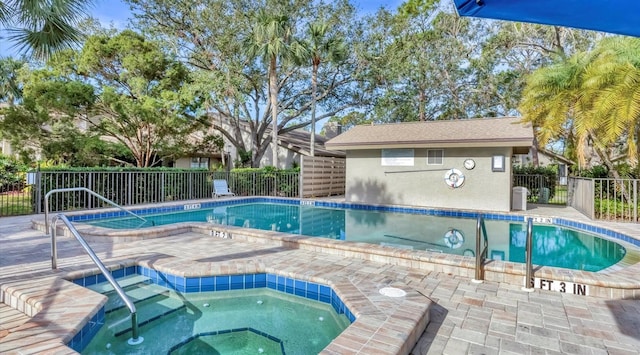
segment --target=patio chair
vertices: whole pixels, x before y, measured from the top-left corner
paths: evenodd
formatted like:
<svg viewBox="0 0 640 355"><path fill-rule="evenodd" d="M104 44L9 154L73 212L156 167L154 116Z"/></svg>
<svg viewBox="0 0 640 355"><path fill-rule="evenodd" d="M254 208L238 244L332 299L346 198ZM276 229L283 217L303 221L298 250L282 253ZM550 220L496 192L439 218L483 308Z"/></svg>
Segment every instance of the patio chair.
<svg viewBox="0 0 640 355"><path fill-rule="evenodd" d="M213 181L213 188L212 197L217 198L221 196L235 196L235 195L229 188L226 180L222 179L217 179Z"/></svg>

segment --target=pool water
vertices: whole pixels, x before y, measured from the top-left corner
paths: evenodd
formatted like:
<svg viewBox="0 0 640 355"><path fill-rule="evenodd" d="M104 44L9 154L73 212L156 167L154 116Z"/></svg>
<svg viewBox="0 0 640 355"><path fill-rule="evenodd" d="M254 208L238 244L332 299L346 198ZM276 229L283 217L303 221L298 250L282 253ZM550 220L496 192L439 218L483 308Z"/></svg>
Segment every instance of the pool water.
<svg viewBox="0 0 640 355"><path fill-rule="evenodd" d="M169 352L170 355L217 354L251 355L260 354L284 354L280 343L274 341L255 332L248 330L241 330L241 331L212 335L199 336Z"/></svg>
<svg viewBox="0 0 640 355"><path fill-rule="evenodd" d="M126 306L107 313L105 323L82 353L87 354L299 354L319 353L351 323L344 314L338 315L331 305L265 288L195 293L179 293L157 285L150 285L156 289L165 289L146 300L136 302L140 324L139 333L145 339L140 345L128 345L127 340L131 337L129 312ZM105 307L121 302L113 292ZM140 296L140 291L128 289L126 293ZM148 323L142 319L152 319Z"/></svg>
<svg viewBox="0 0 640 355"><path fill-rule="evenodd" d="M247 203L218 207L144 216L147 220L146 226L155 226L189 221L204 222L265 230L271 230L302 235L376 244L391 247L470 256L475 256L476 219L381 211L348 209L269 203ZM589 271L599 271L617 263L624 257L626 250L618 243L590 234L568 228L551 225L533 225L533 264ZM512 221L485 220L488 237L490 259L517 262L524 262L525 254L526 224ZM129 217L91 220L89 224L109 228L138 228L140 220Z"/></svg>

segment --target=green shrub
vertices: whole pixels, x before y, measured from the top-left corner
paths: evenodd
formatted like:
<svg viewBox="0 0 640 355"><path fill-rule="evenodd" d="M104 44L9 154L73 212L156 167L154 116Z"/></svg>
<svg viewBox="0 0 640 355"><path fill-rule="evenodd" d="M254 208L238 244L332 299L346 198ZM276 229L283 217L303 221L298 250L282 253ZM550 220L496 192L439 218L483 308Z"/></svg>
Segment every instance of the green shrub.
<svg viewBox="0 0 640 355"><path fill-rule="evenodd" d="M0 191L8 189L10 187L13 189L21 190L24 186L24 171L26 171L27 167L16 160L10 157L0 155Z"/></svg>
<svg viewBox="0 0 640 355"><path fill-rule="evenodd" d="M633 208L632 204L620 201L607 199L600 199L596 198L594 202L595 212L596 218L601 219L605 219L621 221L625 221L638 222L633 220ZM640 204L636 207L639 212L640 210Z"/></svg>
<svg viewBox="0 0 640 355"><path fill-rule="evenodd" d="M589 169L582 169L575 172L576 175L580 177L593 178L607 178L609 174L609 171L607 167L603 165L596 165L598 166L594 166Z"/></svg>
<svg viewBox="0 0 640 355"><path fill-rule="evenodd" d="M299 168L281 170L270 166L262 168L243 168L233 169L229 174L216 172L213 178L227 179L231 190L237 195L244 196L260 196L265 195L274 196L272 195L293 197L298 195L299 183L298 175Z"/></svg>

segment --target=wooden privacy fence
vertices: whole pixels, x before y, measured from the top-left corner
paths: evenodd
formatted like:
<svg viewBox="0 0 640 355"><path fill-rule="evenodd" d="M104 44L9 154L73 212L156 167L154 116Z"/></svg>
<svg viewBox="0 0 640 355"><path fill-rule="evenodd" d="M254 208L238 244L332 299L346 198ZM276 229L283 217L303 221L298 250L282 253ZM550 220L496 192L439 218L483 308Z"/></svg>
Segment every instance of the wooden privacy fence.
<svg viewBox="0 0 640 355"><path fill-rule="evenodd" d="M300 166L300 197L303 198L328 196L345 194L346 172L346 158L312 157L302 156Z"/></svg>

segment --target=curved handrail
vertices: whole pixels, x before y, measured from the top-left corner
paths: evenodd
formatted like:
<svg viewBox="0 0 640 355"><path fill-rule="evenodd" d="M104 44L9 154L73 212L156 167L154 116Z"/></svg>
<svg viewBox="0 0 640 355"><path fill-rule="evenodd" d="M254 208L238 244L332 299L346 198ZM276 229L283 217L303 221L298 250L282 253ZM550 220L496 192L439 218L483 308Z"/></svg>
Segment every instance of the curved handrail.
<svg viewBox="0 0 640 355"><path fill-rule="evenodd" d="M85 250L95 264L100 270L130 311L132 322L132 337L131 342L137 343L140 342L138 332L137 311L135 305L126 295L124 291L115 280L111 274L100 260L95 253L82 237L66 216L62 214L57 214L52 220L51 232L52 238L52 269L57 269L56 240L56 226L58 219L63 222Z"/></svg>
<svg viewBox="0 0 640 355"><path fill-rule="evenodd" d="M471 281L478 283L483 282L484 278L484 274L482 266L486 260L488 252L488 239L483 217L480 213L477 217L476 228L476 251L475 274L475 278ZM481 237L483 237L484 243L484 248L481 247Z"/></svg>
<svg viewBox="0 0 640 355"><path fill-rule="evenodd" d="M141 220L146 224L147 220L126 209L114 202L87 188L83 187L76 187L74 188L66 188L54 189L48 192L45 196L45 233L49 234L49 222L48 218L49 212L49 198L52 194L61 192L85 191L93 196L98 198L127 213Z"/></svg>

